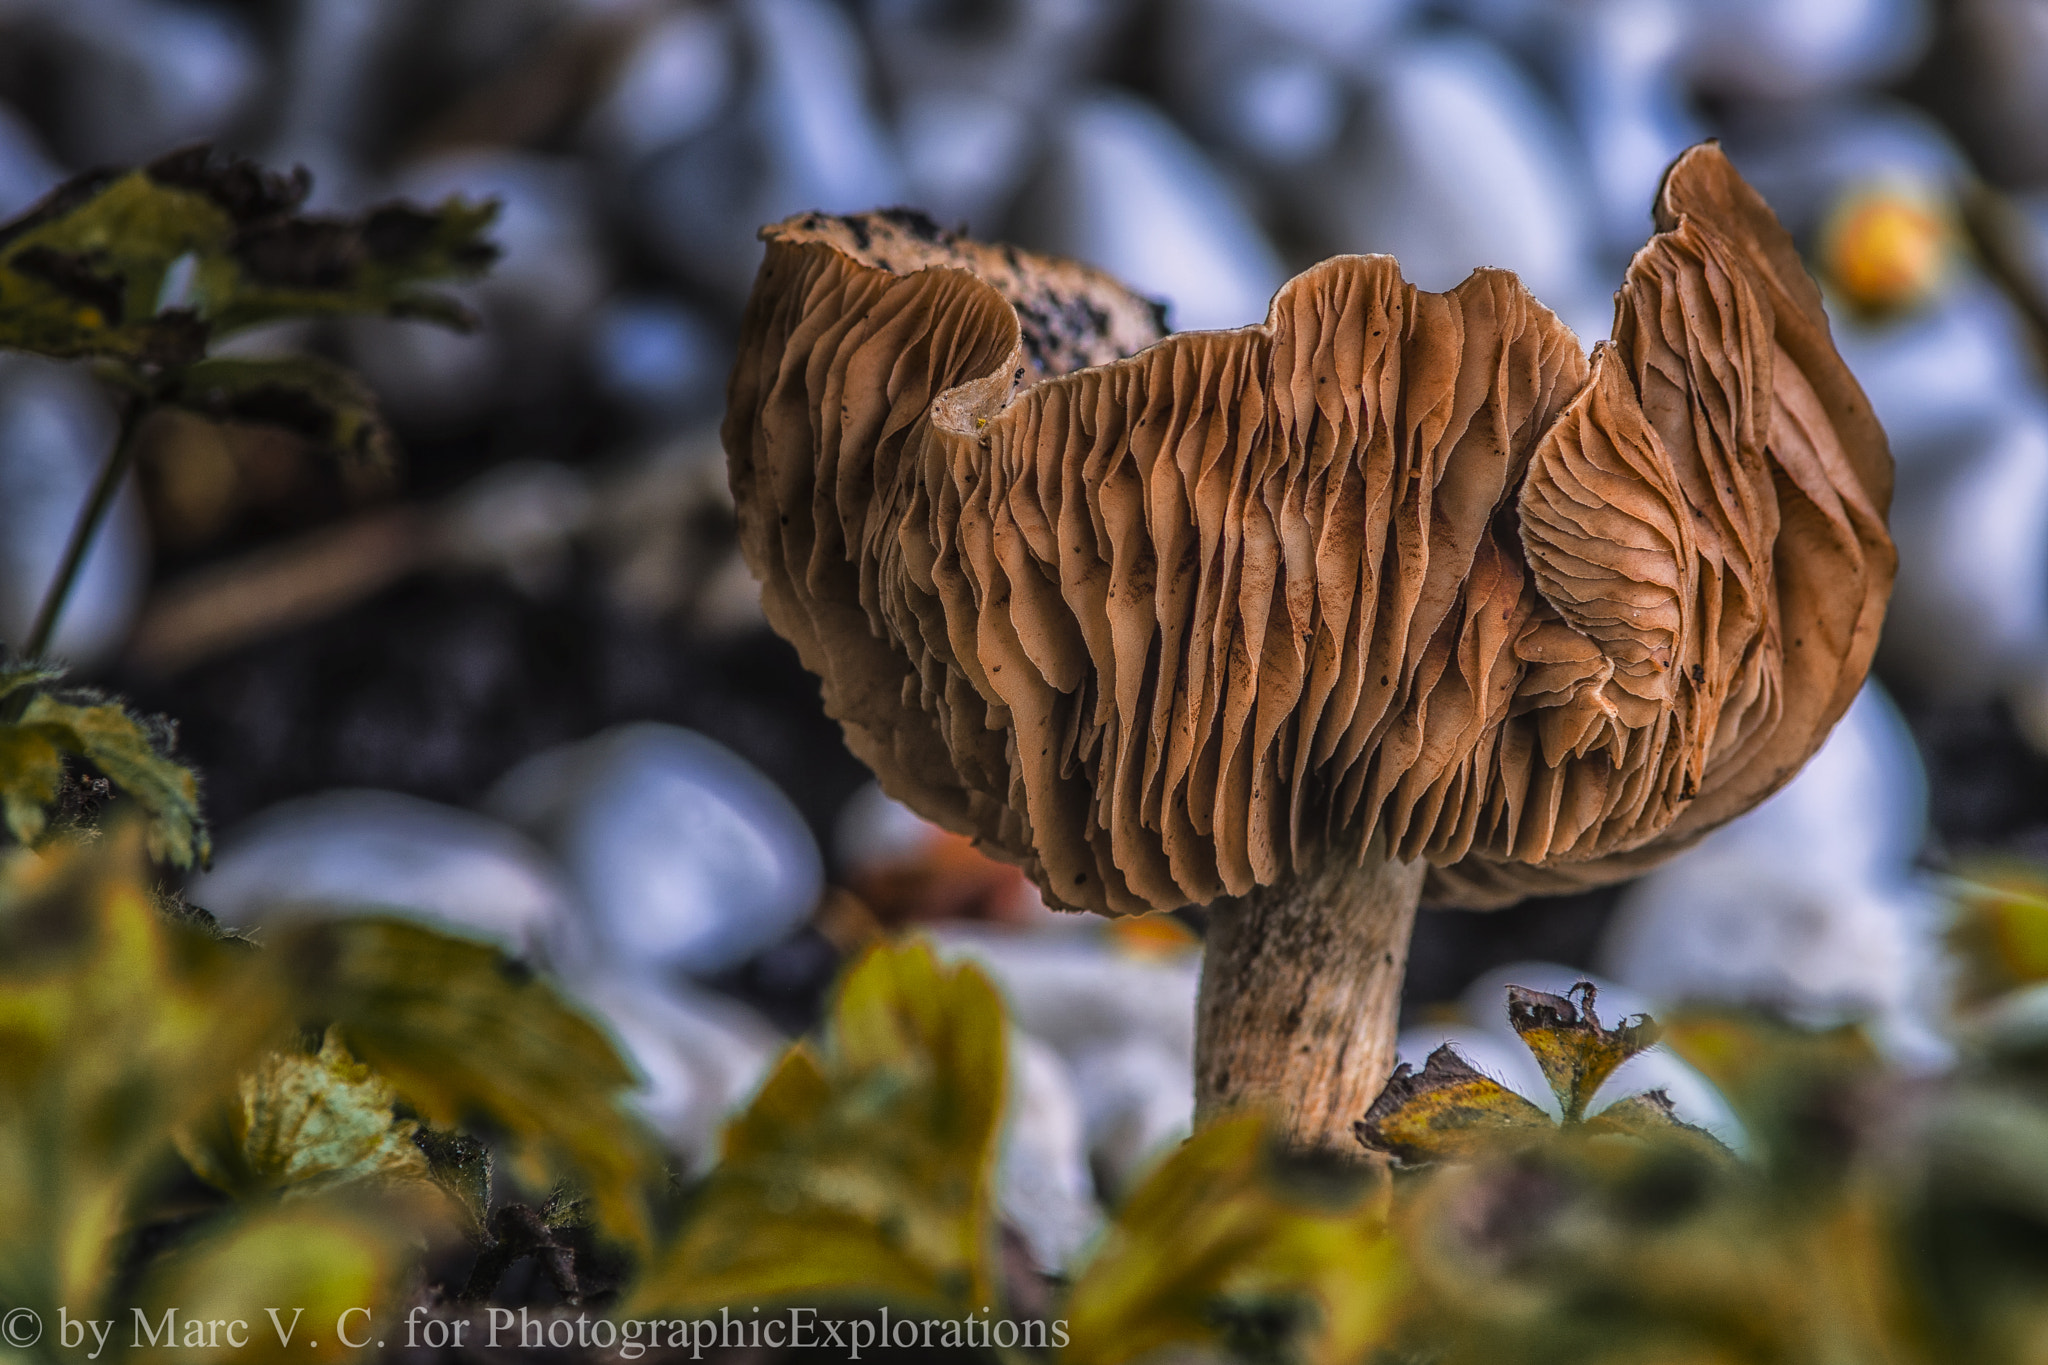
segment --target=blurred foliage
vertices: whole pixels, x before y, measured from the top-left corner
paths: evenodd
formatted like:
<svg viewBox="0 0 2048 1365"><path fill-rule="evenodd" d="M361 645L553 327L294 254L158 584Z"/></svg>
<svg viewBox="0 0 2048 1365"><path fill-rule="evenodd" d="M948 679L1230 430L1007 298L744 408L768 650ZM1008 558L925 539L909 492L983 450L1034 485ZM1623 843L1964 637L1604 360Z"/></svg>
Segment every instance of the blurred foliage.
<svg viewBox="0 0 2048 1365"><path fill-rule="evenodd" d="M631 1245L643 1245L649 1235L642 1191L665 1179L655 1144L618 1103L637 1079L602 1032L567 1004L548 981L495 945L454 938L405 919L351 918L283 926L265 938L265 956L302 1026L336 1028L352 1052L387 1079L413 1110L439 1126L480 1124L500 1138L511 1158L511 1171L530 1188L546 1190L566 1181L580 1186L602 1231Z"/></svg>
<svg viewBox="0 0 2048 1365"><path fill-rule="evenodd" d="M211 345L247 328L290 319L356 315L422 320L468 332L477 324L470 309L428 283L478 278L496 258L497 248L484 237L498 206L453 198L432 209L392 202L353 216L303 215L312 180L303 168L284 176L199 146L175 152L136 170L87 172L62 186L0 229L0 346L61 358L92 358L105 378L140 404L178 406L216 420L282 426L357 466L386 466L393 457L391 439L369 390L353 373L313 355L208 357Z"/></svg>
<svg viewBox="0 0 2048 1365"><path fill-rule="evenodd" d="M1081 1271L1060 1312L1069 1319L1070 1347L1062 1356L1078 1365L1110 1365L1165 1350L1333 1364L1358 1360L1387 1330L1408 1287L1398 1247L1387 1233L1383 1201L1370 1179L1316 1180L1289 1171L1260 1120L1236 1117L1206 1128L1165 1159L1125 1201L1100 1246Z"/></svg>
<svg viewBox="0 0 2048 1365"><path fill-rule="evenodd" d="M338 458L351 475L389 470L394 444L368 386L343 367L311 355L209 356L212 345L252 327L291 320L353 315L422 320L467 332L477 320L461 302L427 284L477 278L495 261L498 248L484 237L498 206L452 198L432 209L392 202L353 216L303 214L312 179L303 167L283 176L246 161L221 158L203 144L174 152L135 170L92 170L64 184L0 229L0 348L87 361L124 399L121 433L85 506L21 651L34 658L46 652L79 569L135 456L138 433L152 410L175 406L214 421L279 426Z"/></svg>
<svg viewBox="0 0 2048 1365"><path fill-rule="evenodd" d="M584 1181L599 1231L626 1242L645 1235L644 1203L668 1178L623 1101L632 1077L600 1033L539 980L491 948L380 920L309 924L260 947L171 913L144 881L146 837L136 821L118 821L98 838L66 837L0 859L0 1302L56 1317L129 1320L139 1310L157 1327L171 1310L177 1359L278 1359L265 1308L285 1303L329 1325L340 1308L391 1303L427 1245L468 1234L488 1252L478 1215L491 1196L480 1143L422 1128L420 1118L449 1114L479 1125L541 1179ZM264 1330L246 1351L213 1340L194 1350L179 1324L198 1317L248 1320ZM331 1333L304 1333L292 1359L338 1359L349 1354ZM62 1359L53 1333L35 1358Z"/></svg>
<svg viewBox="0 0 2048 1365"><path fill-rule="evenodd" d="M1660 1032L1665 1043L1713 1083L1734 1109L1749 1139L1750 1157L1737 1161L1704 1134L1670 1120L1668 1103L1625 1099L1579 1123L1502 1125L1486 1107L1473 1108L1470 1135L1399 1151L1405 1160L1436 1162L1398 1176L1393 1223L1414 1286L1403 1325L1383 1349L1386 1361L1553 1362L2017 1362L2048 1359L2048 1074L2048 998L2025 992L2006 998L1989 1023L1965 1031L1963 1064L1940 1080L1892 1072L1859 1029L1804 1030L1747 1011L1694 1009L1677 1013ZM1545 1064L1546 1075L1597 1076L1614 1052L1582 989L1581 1027L1528 1028L1530 992L1510 991L1510 1018L1540 1060L1547 1049L1578 1050L1581 1064ZM1984 970L1966 950L1965 972ZM1641 1020L1637 1043L1656 1028Z"/></svg>
<svg viewBox="0 0 2048 1365"><path fill-rule="evenodd" d="M973 966L942 967L924 944L871 949L846 975L832 1010L823 1051L797 1045L774 1068L754 1102L726 1131L720 1163L703 1188L688 1227L654 1263L628 1310L713 1308L730 1303L845 1301L905 1305L963 1316L991 1302L995 1257L992 1182L1005 1080L1006 1040L1003 1008L992 984Z"/></svg>
<svg viewBox="0 0 2048 1365"><path fill-rule="evenodd" d="M1974 997L1956 1027L1963 1060L1942 1077L1899 1075L1856 1029L1807 1030L1751 1013L1700 1009L1603 1025L1589 985L1560 996L1511 987L1507 1016L1555 1091L1563 1122L1445 1051L1394 1078L1359 1128L1397 1167L1333 1169L1281 1151L1256 1118L1208 1126L1142 1180L1061 1282L1004 1263L994 1192L1009 1027L990 981L915 940L877 944L846 974L821 1038L793 1046L726 1134L721 1162L684 1191L623 1105L632 1077L602 1035L521 965L488 947L379 918L308 923L251 945L173 916L145 884L141 822L120 820L98 838L56 837L0 863L0 1294L9 1304L174 1327L201 1315L270 1327L264 1307L305 1304L310 1320L417 1296L429 1248L468 1244L443 1299L482 1301L516 1260L533 1257L560 1299L635 1318L759 1304L1044 1319L1060 1325L1043 1357L1084 1365L1150 1360L1377 1365L1752 1361L1903 1365L2048 1361L2048 983ZM1593 1102L1623 1062L1659 1039L1720 1089L1744 1127L1743 1157L1677 1120L1661 1095ZM1974 882L1965 887L1955 941L1965 977L2012 970ZM177 1347L179 1359L280 1359L273 1329L245 1349ZM290 1349L291 1358L339 1358L331 1333ZM587 1269L592 1247L610 1247L610 1273ZM515 1188L493 1189L494 1152Z"/></svg>
<svg viewBox="0 0 2048 1365"><path fill-rule="evenodd" d="M2018 860L1978 860L1964 866L1955 885L1956 918L1949 935L1963 969L1958 988L1965 999L1982 1002L2019 987L2048 981L2048 873L2036 865Z"/></svg>
<svg viewBox="0 0 2048 1365"><path fill-rule="evenodd" d="M491 265L497 251L482 235L496 214L496 206L453 199L431 210L394 202L353 217L301 215L312 186L304 168L282 176L245 161L223 160L201 145L178 151L133 171L91 171L61 186L0 230L0 345L61 358L88 357L111 361L137 378L186 368L203 358L208 343L251 326L293 318L352 314L422 319L465 330L475 326L471 313L451 297L422 287L426 282L476 277Z"/></svg>
<svg viewBox="0 0 2048 1365"><path fill-rule="evenodd" d="M480 276L498 253L484 237L497 205L452 199L431 210L394 202L352 217L302 215L312 179L302 168L285 177L197 146L173 153L136 170L87 172L0 227L0 348L89 361L126 400L120 438L79 520L23 648L28 664L0 665L0 823L13 841L31 845L44 836L68 778L66 759L84 762L149 810L151 855L183 869L210 852L192 773L167 758L168 732L154 732L114 701L51 691L63 670L41 664L79 570L134 456L137 433L150 410L179 407L216 421L261 423L286 428L358 470L389 467L394 449L371 392L357 376L317 356L208 356L213 343L253 326L297 318L349 315L420 319L467 331L476 321L460 302L425 285Z"/></svg>
<svg viewBox="0 0 2048 1365"><path fill-rule="evenodd" d="M1553 1127L1540 1140L1466 1146L1448 1163L1404 1181L1395 1216L1419 1292L1403 1335L1416 1356L1446 1362L1927 1361L1912 1287L1900 1271L1895 1183L1874 1178L1845 1108L1856 1087L1876 1077L1870 1053L1751 1018L1687 1016L1673 1019L1664 1036L1673 1049L1721 1083L1760 1152L1757 1161L1737 1162L1703 1135L1668 1118L1668 1108L1623 1101L1584 1123ZM1607 1112L1633 1109L1626 1123L1601 1123ZM1581 1034L1589 1054L1600 1048L1592 1033ZM1645 1112L1663 1115L1646 1126L1636 1121Z"/></svg>

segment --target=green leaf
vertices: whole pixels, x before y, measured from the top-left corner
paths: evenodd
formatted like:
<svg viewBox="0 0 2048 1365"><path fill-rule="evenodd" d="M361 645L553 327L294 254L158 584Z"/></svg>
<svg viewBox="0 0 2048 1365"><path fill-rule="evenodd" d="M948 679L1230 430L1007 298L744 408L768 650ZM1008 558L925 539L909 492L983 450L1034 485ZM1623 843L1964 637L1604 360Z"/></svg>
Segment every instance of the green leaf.
<svg viewBox="0 0 2048 1365"><path fill-rule="evenodd" d="M298 217L245 236L239 244L239 273L232 297L218 310L218 327L231 331L287 317L364 315L430 322L460 332L476 330L476 314L451 295L418 287L425 281L465 281L483 276L499 253L484 235L498 215L498 204L452 197L428 209L399 202L378 206L355 218Z"/></svg>
<svg viewBox="0 0 2048 1365"><path fill-rule="evenodd" d="M225 254L235 227L229 215L200 196L156 185L143 171L120 173L91 172L62 186L20 218L0 227L0 346L64 358L96 356L147 368L171 368L194 361L204 352L208 327L192 308L157 308L167 273L180 258L217 259Z"/></svg>
<svg viewBox="0 0 2048 1365"><path fill-rule="evenodd" d="M1816 1131L1843 1125L1842 1113L1857 1105L1856 1093L1879 1071L1879 1058L1865 1033L1853 1026L1814 1031L1735 1009L1698 1007L1679 1012L1666 1022L1663 1041L1677 1055L1703 1074L1725 1097L1757 1145L1766 1166L1779 1175L1795 1178L1833 1178L1846 1153L1814 1138Z"/></svg>
<svg viewBox="0 0 2048 1365"><path fill-rule="evenodd" d="M1004 1086L1005 1028L1001 1002L989 981L972 965L942 966L925 944L873 948L845 977L831 1015L828 1045L822 1057L800 1044L785 1055L748 1109L726 1131L722 1160L701 1190L694 1216L674 1242L660 1251L625 1311L633 1312L791 1299L909 1305L968 1312L990 1303L994 1279L993 1170Z"/></svg>
<svg viewBox="0 0 2048 1365"><path fill-rule="evenodd" d="M1648 1016L1633 1016L1612 1029L1603 1029L1595 1012L1596 988L1591 982L1581 981L1565 997L1517 986L1508 986L1508 1013L1510 1025L1535 1058L1560 1105L1565 1122L1579 1121L1597 1090L1624 1061L1656 1043L1657 1027Z"/></svg>
<svg viewBox="0 0 2048 1365"><path fill-rule="evenodd" d="M235 1098L209 1121L180 1135L179 1149L197 1174L223 1191L242 1197L274 1192L294 1199L360 1180L430 1182L430 1162L415 1138L420 1125L393 1115L394 1093L383 1079L351 1057L336 1032L330 1030L318 1053L274 1052L241 1078Z"/></svg>
<svg viewBox="0 0 2048 1365"><path fill-rule="evenodd" d="M0 230L0 346L60 357L100 357L145 374L179 370L202 359L210 338L280 318L350 314L423 319L461 328L474 324L466 309L451 298L420 287L427 282L473 278L486 270L497 252L483 237L497 206L452 200L432 210L391 203L350 218L299 214L312 182L303 170L281 177L246 162L222 160L202 146L170 154L138 170L90 172L61 187Z"/></svg>
<svg viewBox="0 0 2048 1365"><path fill-rule="evenodd" d="M48 755L53 750L85 759L144 808L151 818L149 841L151 857L183 868L210 858L210 838L200 811L196 779L191 770L168 757L168 737L151 732L118 702L98 701L68 702L49 692L37 692L14 724L0 722L0 755L18 754L22 767L0 767L0 795L4 795L10 833L26 844L41 836L42 824L27 813L27 806L45 807L57 797Z"/></svg>
<svg viewBox="0 0 2048 1365"><path fill-rule="evenodd" d="M388 470L395 462L393 437L380 416L373 391L351 371L315 356L292 356L266 359L215 358L199 361L183 372L167 401L216 421L266 424L284 428L341 457L344 463L365 470Z"/></svg>
<svg viewBox="0 0 2048 1365"><path fill-rule="evenodd" d="M1278 1358L1335 1364L1357 1361L1390 1330L1406 1287L1401 1258L1366 1186L1338 1200L1318 1200L1289 1189L1275 1177L1268 1160L1269 1136L1257 1117L1238 1117L1205 1127L1160 1165L1120 1208L1098 1251L1083 1268L1063 1309L1071 1340L1061 1359L1072 1365L1116 1365L1180 1346L1223 1355L1246 1312L1284 1324L1285 1345L1262 1344Z"/></svg>
<svg viewBox="0 0 2048 1365"><path fill-rule="evenodd" d="M455 938L402 919L360 918L284 927L268 940L267 955L305 1023L334 1027L352 1052L377 1070L407 1103L436 1125L449 1126L476 1117L505 1134L514 1148L515 1170L536 1189L566 1181L580 1185L591 1198L599 1227L624 1242L640 1246L648 1239L644 1193L664 1179L658 1147L626 1105L637 1078L604 1034L523 962L488 944Z"/></svg>
<svg viewBox="0 0 2048 1365"><path fill-rule="evenodd" d="M1555 1129L1554 1121L1539 1106L1471 1067L1448 1043L1431 1052L1420 1074L1403 1062L1353 1131L1368 1149L1388 1154L1407 1164L1466 1159L1509 1143L1548 1137Z"/></svg>

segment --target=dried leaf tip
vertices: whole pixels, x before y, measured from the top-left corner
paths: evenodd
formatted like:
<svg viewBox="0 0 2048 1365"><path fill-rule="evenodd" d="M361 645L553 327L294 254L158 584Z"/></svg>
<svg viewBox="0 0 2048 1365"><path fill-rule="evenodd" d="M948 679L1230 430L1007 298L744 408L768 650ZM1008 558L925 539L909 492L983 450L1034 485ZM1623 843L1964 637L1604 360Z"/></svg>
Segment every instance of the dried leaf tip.
<svg viewBox="0 0 2048 1365"><path fill-rule="evenodd" d="M1624 1061L1655 1044L1660 1030L1648 1014L1632 1015L1611 1029L1603 1029L1595 1012L1596 986L1590 981L1578 981L1564 997L1513 985L1507 987L1507 1012L1511 1027L1536 1059L1568 1122L1581 1118L1595 1093Z"/></svg>

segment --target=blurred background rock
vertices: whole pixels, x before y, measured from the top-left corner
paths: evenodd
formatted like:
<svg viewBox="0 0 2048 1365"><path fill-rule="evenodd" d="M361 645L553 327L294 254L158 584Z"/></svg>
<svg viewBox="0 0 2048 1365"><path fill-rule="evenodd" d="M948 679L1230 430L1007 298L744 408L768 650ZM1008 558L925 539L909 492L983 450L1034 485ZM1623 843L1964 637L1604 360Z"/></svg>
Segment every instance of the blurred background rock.
<svg viewBox="0 0 2048 1365"><path fill-rule="evenodd" d="M1446 289L1476 265L1512 267L1590 343L1601 338L1663 166L1697 138L1717 135L1793 230L1825 288L1838 339L1893 436L1901 576L1877 676L1818 762L1773 802L1639 884L1490 914L1425 914L1410 969L1404 1053L1456 1035L1481 1055L1500 976L1554 988L1595 969L1632 1008L1699 994L1764 1002L1806 1018L1864 1018L1901 1059L1938 1064L1935 874L1961 851L2048 852L2048 4L2027 0L379 0L0 0L0 214L16 213L70 172L198 141L314 171L316 206L462 191L501 199L502 265L468 294L487 324L471 338L383 323L279 328L239 345L334 355L378 389L407 456L395 480L346 482L279 433L160 418L57 641L93 677L178 720L222 839L217 868L192 891L234 923L259 923L309 902L425 914L512 942L576 983L648 1074L647 1110L681 1152L702 1160L722 1115L864 941L915 924L989 967L1016 1003L1017 1126L1006 1141L1006 1207L1034 1258L1055 1266L1145 1158L1184 1129L1199 915L1105 926L1048 912L1023 880L887 801L845 751L792 651L766 630L734 539L715 424L761 224L797 211L910 203L979 234L1088 258L1165 301L1178 328L1253 323L1284 276L1334 252L1392 252L1420 285ZM19 638L113 429L105 399L74 369L0 356L0 638Z"/></svg>

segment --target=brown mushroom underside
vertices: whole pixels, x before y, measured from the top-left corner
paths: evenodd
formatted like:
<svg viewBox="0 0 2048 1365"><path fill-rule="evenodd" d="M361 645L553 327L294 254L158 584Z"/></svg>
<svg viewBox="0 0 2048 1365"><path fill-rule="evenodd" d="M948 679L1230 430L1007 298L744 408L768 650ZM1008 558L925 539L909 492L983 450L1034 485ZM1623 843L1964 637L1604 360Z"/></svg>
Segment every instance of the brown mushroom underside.
<svg viewBox="0 0 2048 1365"><path fill-rule="evenodd" d="M912 215L806 216L776 226L747 312L725 430L743 542L773 625L797 645L854 748L897 798L1025 868L1054 903L1116 914L1196 904L1286 881L1329 848L1361 860L1376 831L1395 860L1428 860L1427 899L1480 906L1630 876L1752 806L1784 782L1816 749L1865 676L1892 578L1889 453L1867 401L1835 351L1817 292L1772 213L1710 144L1675 163L1618 298L1614 339L1587 359L1574 336L1509 273L1482 269L1444 295L1414 289L1389 257L1336 257L1285 284L1263 326L1158 337L1152 308L1099 273L937 233Z"/></svg>

